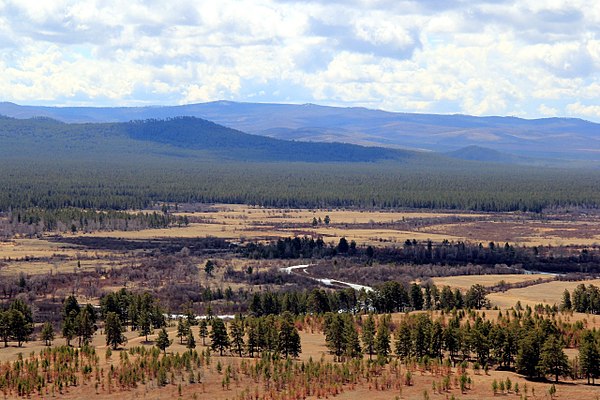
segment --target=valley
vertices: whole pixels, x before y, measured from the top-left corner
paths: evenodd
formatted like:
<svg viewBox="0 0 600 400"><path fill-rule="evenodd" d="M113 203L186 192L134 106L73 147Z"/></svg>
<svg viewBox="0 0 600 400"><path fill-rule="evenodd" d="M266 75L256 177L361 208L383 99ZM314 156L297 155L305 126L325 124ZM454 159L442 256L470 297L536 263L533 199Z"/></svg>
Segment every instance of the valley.
<svg viewBox="0 0 600 400"><path fill-rule="evenodd" d="M598 173L590 163L584 168L529 167L463 159L430 152L340 144L287 141L248 134L197 118L178 118L124 122L64 123L44 118L24 119L0 118L0 167L0 338L0 392L7 398L70 398L95 397L257 399L341 398L484 399L501 395L518 398L593 396L598 386L586 384L596 371L582 366L582 349L590 348L595 329L599 328L600 195ZM548 353L560 358L558 377L540 355Z"/></svg>

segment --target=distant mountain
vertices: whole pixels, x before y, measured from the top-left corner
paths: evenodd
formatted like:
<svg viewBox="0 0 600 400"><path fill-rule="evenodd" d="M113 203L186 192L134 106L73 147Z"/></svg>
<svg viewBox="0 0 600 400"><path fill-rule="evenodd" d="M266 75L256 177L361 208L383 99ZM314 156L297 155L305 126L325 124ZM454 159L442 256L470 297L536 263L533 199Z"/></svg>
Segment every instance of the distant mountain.
<svg viewBox="0 0 600 400"><path fill-rule="evenodd" d="M551 118L530 120L512 117L476 117L464 115L445 115L396 113L360 108L344 108L320 106L311 104L301 105L279 104L241 103L225 101L175 106L119 108L70 108L21 106L10 103L0 103L0 113L21 119L36 116L50 117L66 122L115 122L151 118L165 118L177 116L193 116L213 121L218 124L249 133L281 139L320 142L342 142L363 145L410 149L420 149L446 153L470 146L491 148L502 153L523 157L560 161L577 160L583 163L600 163L600 125L579 119Z"/></svg>
<svg viewBox="0 0 600 400"><path fill-rule="evenodd" d="M556 163L555 161L554 163L541 159L519 156L501 152L496 150L480 146L472 145L443 154L449 157L464 160L486 162L491 162L501 164L510 164L533 165L537 166L552 165Z"/></svg>
<svg viewBox="0 0 600 400"><path fill-rule="evenodd" d="M133 157L193 158L243 161L328 162L365 162L400 161L416 158L431 158L435 156L412 151L360 146L351 144L300 142L288 141L248 134L194 117L178 117L165 120L150 120L114 123L66 123L43 117L24 119L0 117L0 157L8 158L105 159L129 159Z"/></svg>

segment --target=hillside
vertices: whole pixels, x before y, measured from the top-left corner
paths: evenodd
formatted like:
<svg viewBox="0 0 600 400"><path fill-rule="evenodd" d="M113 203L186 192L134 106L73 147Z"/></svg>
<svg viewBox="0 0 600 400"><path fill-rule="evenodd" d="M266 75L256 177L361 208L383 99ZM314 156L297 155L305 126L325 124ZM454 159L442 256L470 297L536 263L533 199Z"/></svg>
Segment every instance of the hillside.
<svg viewBox="0 0 600 400"><path fill-rule="evenodd" d="M492 149L474 145L472 145L449 152L443 154L449 157L457 159L473 161L497 163L498 164L516 164L541 166L556 163L558 160L553 161L541 159L514 155L502 152Z"/></svg>
<svg viewBox="0 0 600 400"><path fill-rule="evenodd" d="M559 160L563 165L565 160L577 160L580 164L597 165L600 161L600 125L579 119L553 118L530 120L512 117L476 117L464 115L446 115L395 113L361 108L349 108L327 107L310 104L302 105L243 103L219 101L207 103L173 106L126 108L68 108L20 106L10 103L0 103L0 114L21 118L36 116L52 117L66 122L122 122L134 119L163 118L178 116L197 116L243 132L283 139L322 142L339 142L410 149L423 149L439 152L448 152L469 146L479 146L518 156Z"/></svg>
<svg viewBox="0 0 600 400"><path fill-rule="evenodd" d="M325 162L374 162L386 160L400 161L415 157L436 157L415 152L335 143L316 143L288 141L247 134L202 119L191 117L181 117L164 120L151 120L116 123L65 123L47 118L18 119L2 117L0 121L0 154L4 157L34 158L38 160L46 158L57 158L67 156L71 159L95 159L129 157L159 156L165 158L201 158L246 161Z"/></svg>

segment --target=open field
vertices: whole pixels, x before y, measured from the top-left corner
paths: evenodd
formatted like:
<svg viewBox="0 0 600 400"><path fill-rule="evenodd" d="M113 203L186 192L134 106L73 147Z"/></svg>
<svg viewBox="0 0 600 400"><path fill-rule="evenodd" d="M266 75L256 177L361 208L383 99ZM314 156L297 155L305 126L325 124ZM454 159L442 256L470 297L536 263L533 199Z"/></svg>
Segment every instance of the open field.
<svg viewBox="0 0 600 400"><path fill-rule="evenodd" d="M493 304L504 309L515 305L517 301L521 301L524 307L526 304L533 305L541 303L551 305L555 304L559 305L561 301L564 290L567 289L571 292L581 283L588 285L592 284L598 286L600 285L600 279L594 280L566 282L568 281L556 281L544 283L523 288L510 289L502 293L492 293L487 296Z"/></svg>
<svg viewBox="0 0 600 400"><path fill-rule="evenodd" d="M424 228L423 231L441 235L448 234L460 237L472 241L491 241L516 243L529 246L546 245L558 246L563 245L600 245L600 226L586 221L543 221L525 220L521 222L480 221L457 224L446 224L434 225Z"/></svg>
<svg viewBox="0 0 600 400"><path fill-rule="evenodd" d="M84 248L78 248L77 246L55 242L43 239L17 239L19 238L6 241L0 241L0 260L18 260L28 258L40 258L57 256L72 257L104 257L110 253L99 251L90 251Z"/></svg>
<svg viewBox="0 0 600 400"><path fill-rule="evenodd" d="M336 242L342 237L367 245L387 245L398 246L408 239L441 241L445 239L457 241L510 243L524 246L545 245L591 245L600 244L600 225L596 224L597 216L586 216L580 220L566 220L561 216L548 216L543 221L521 213L491 213L399 211L383 211L324 209L281 209L229 204L219 204L197 212L181 212L175 214L188 216L192 222L188 227L121 232L97 232L87 235L110 237L114 236L132 239L145 239L161 237L197 237L212 236L236 241L245 240L270 240L287 236L322 236L326 242ZM313 226L313 218L324 220L327 215L331 220L329 226L323 223Z"/></svg>
<svg viewBox="0 0 600 400"><path fill-rule="evenodd" d="M448 286L462 290L466 290L475 284L479 284L488 287L497 285L502 281L508 284L534 281L538 279L547 279L549 275L539 274L492 274L488 275L471 275L442 277L437 277L430 279L438 286Z"/></svg>

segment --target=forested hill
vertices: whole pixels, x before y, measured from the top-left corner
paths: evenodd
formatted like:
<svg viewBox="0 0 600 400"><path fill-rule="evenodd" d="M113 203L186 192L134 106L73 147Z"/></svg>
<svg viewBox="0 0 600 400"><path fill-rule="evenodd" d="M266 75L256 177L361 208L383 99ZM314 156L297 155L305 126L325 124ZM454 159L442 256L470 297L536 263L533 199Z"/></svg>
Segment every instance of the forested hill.
<svg viewBox="0 0 600 400"><path fill-rule="evenodd" d="M53 107L23 106L10 103L0 103L0 114L21 118L37 116L49 117L65 122L125 122L133 119L166 118L181 116L193 116L248 133L280 139L319 142L337 142L409 149L424 149L442 153L446 153L470 146L480 146L511 155L545 160L539 164L563 166L568 159L580 166L600 166L600 124L573 118L558 118L526 119L511 117L480 117L465 115L450 115L399 113L355 107L331 107L308 104L301 105L285 104L245 103L225 101L214 102L173 106L131 107ZM523 159L503 157L502 162L522 163ZM524 160L528 165L533 160Z"/></svg>
<svg viewBox="0 0 600 400"><path fill-rule="evenodd" d="M406 160L411 158L436 157L416 152L336 143L320 143L288 141L248 134L201 119L192 117L179 117L162 120L149 120L118 123L85 123L69 124L46 118L19 119L0 117L0 155L4 157L33 158L40 160L67 156L71 159L113 159L136 157L158 156L162 158L192 158L246 161L326 162L374 162L386 160Z"/></svg>

